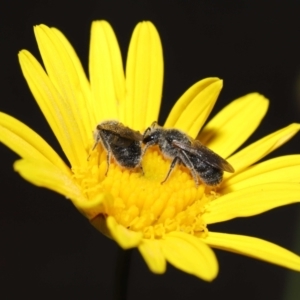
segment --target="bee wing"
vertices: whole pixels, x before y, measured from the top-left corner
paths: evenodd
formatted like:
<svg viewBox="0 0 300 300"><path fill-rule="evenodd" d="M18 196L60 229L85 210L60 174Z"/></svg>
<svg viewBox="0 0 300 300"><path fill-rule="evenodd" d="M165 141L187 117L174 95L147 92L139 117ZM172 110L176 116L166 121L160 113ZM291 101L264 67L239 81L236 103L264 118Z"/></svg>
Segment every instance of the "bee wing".
<svg viewBox="0 0 300 300"><path fill-rule="evenodd" d="M188 145L176 140L173 140L172 143L175 147L179 148L187 152L188 153L198 156L200 156L203 161L213 167L230 173L234 173L234 169L227 161L211 150L205 146L199 141L197 140L193 140L191 141L191 145Z"/></svg>
<svg viewBox="0 0 300 300"><path fill-rule="evenodd" d="M124 126L123 129L118 132L119 135L124 138L135 141L139 141L138 142L143 140L143 136L140 132L136 131L133 130L129 128Z"/></svg>
<svg viewBox="0 0 300 300"><path fill-rule="evenodd" d="M142 134L140 132L136 131L133 130L128 127L124 126L123 124L116 121L106 121L104 122L99 124L98 126L100 130L104 130L108 132L112 135L120 137L118 141L117 137L115 140L116 144L120 143L119 147L120 146L125 146L129 145L133 141L141 142L143 138Z"/></svg>

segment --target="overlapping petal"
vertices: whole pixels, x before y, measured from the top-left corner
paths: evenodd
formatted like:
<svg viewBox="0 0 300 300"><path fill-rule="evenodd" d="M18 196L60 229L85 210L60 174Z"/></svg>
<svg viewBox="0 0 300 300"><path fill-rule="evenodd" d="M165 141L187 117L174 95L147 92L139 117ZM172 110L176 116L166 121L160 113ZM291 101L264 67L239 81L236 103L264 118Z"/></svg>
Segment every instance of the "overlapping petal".
<svg viewBox="0 0 300 300"><path fill-rule="evenodd" d="M289 155L268 160L253 166L249 168L235 176L231 177L226 180L226 184L220 187L219 193L225 194L248 187L254 186L260 184L272 183L281 182L300 182L300 155Z"/></svg>
<svg viewBox="0 0 300 300"><path fill-rule="evenodd" d="M165 239L161 240L162 250L168 262L169 262L174 266L188 273L199 277L205 280L209 281L213 280L216 276L218 272L218 265L217 260L213 251L204 243L199 239L193 236L180 232L172 232L166 236Z"/></svg>
<svg viewBox="0 0 300 300"><path fill-rule="evenodd" d="M143 239L141 243L138 248L149 268L152 272L159 274L164 273L166 269L166 260L161 248L161 244L160 241L156 240L151 240Z"/></svg>
<svg viewBox="0 0 300 300"><path fill-rule="evenodd" d="M68 115L68 121L77 128L78 142L80 142L84 145L87 145L89 141L89 135L88 134L93 129L88 127L87 114L91 111L90 102L90 93L84 94L90 90L86 87L87 81L82 68L80 69L75 67L74 63L76 55L74 50L72 51L68 51L71 47L69 44L67 48L66 45L65 39L62 39L62 34L57 34L58 30L53 30L45 25L41 25L34 28L36 38L41 55L49 78L60 96L60 101L66 102L68 106L68 110L66 112Z"/></svg>
<svg viewBox="0 0 300 300"><path fill-rule="evenodd" d="M247 217L259 214L274 208L293 203L300 202L300 183L277 183L261 184L252 186L226 194L211 202L207 208L207 212L203 216L204 221L209 224L225 221L239 217Z"/></svg>
<svg viewBox="0 0 300 300"><path fill-rule="evenodd" d="M59 168L63 172L66 174L71 175L71 171L65 164L55 151L51 148L47 142L35 132L23 123L12 117L4 113L0 112L0 141L20 156L20 157L31 160L35 160L38 162L47 162L51 163Z"/></svg>
<svg viewBox="0 0 300 300"><path fill-rule="evenodd" d="M164 126L168 128L176 128L182 130L187 133L192 137L195 138L209 115L217 99L222 88L222 81L218 78L207 78L198 82L188 89L180 98L176 103L172 109L168 117Z"/></svg>
<svg viewBox="0 0 300 300"><path fill-rule="evenodd" d="M36 59L27 51L24 50L19 53L20 64L24 75L32 93L51 128L58 140L71 165L80 165L86 162L87 153L84 147L83 141L81 138L77 123L81 120L79 117L74 116L71 110L69 102L60 95L50 79Z"/></svg>
<svg viewBox="0 0 300 300"><path fill-rule="evenodd" d="M78 109L80 113L81 120L78 120L78 122L83 122L83 126L86 132L90 132L90 130L94 129L95 125L98 120L95 115L96 111L92 109L95 102L91 94L91 89L90 84L85 74L84 70L80 61L73 47L66 38L59 30L55 28L51 28L51 30L59 39L67 54L72 62L72 65L74 73L77 74L76 81L78 80L79 84L75 89L76 96ZM80 89L80 91L77 95L77 89Z"/></svg>
<svg viewBox="0 0 300 300"><path fill-rule="evenodd" d="M136 247L141 243L142 239L142 233L133 231L127 229L123 226L117 223L114 217L110 216L106 219L106 224L109 231L114 240L116 240L119 245L124 249L128 249L131 248Z"/></svg>

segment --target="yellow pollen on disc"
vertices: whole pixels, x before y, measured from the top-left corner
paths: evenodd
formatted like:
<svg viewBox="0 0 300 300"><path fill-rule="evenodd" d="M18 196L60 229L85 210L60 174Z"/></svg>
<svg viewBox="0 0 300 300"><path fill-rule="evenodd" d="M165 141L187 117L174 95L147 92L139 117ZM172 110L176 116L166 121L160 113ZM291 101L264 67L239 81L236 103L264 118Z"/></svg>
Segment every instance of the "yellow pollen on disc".
<svg viewBox="0 0 300 300"><path fill-rule="evenodd" d="M197 187L188 169L181 165L175 167L167 181L162 184L170 167L171 162L163 158L158 149L154 147L147 150L142 162L143 172L140 167L133 170L122 168L112 158L107 175L106 152L100 148L93 151L89 158L87 168L73 168L74 177L85 193L88 199L97 199L98 194L110 194L111 196L103 205L103 216L113 216L117 222L130 230L142 232L145 238L161 238L167 233L173 231L179 231L197 235L205 234L207 230L206 226L203 222L201 217L205 210L205 206L214 196L202 183Z"/></svg>

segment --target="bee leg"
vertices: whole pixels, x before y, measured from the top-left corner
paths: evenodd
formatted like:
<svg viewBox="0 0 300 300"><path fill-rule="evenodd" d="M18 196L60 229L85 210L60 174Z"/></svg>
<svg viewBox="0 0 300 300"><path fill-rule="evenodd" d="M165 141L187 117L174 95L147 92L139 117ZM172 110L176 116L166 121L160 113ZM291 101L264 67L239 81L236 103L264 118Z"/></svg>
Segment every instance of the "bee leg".
<svg viewBox="0 0 300 300"><path fill-rule="evenodd" d="M107 176L109 169L111 158L111 152L109 149L107 152L107 169L105 173L105 176Z"/></svg>
<svg viewBox="0 0 300 300"><path fill-rule="evenodd" d="M99 140L97 140L94 145L89 154L87 158L87 160L88 162L91 156L91 152L95 149L99 142ZM100 164L100 157L98 152L98 168Z"/></svg>
<svg viewBox="0 0 300 300"><path fill-rule="evenodd" d="M137 167L134 167L135 170L139 169L141 172L143 177L145 173L144 172L142 164L142 160L140 159L139 163L135 166ZM142 156L141 157L142 159Z"/></svg>
<svg viewBox="0 0 300 300"><path fill-rule="evenodd" d="M139 166L141 170L143 177L145 175L142 165Z"/></svg>
<svg viewBox="0 0 300 300"><path fill-rule="evenodd" d="M200 186L199 185L199 181L197 173L194 169L190 169L192 175L195 182L196 187Z"/></svg>
<svg viewBox="0 0 300 300"><path fill-rule="evenodd" d="M87 161L89 161L91 154L90 152L87 158Z"/></svg>
<svg viewBox="0 0 300 300"><path fill-rule="evenodd" d="M166 182L170 175L177 163L180 159L180 158L176 156L173 160L171 164L168 172L166 177L161 183L162 185L165 181Z"/></svg>
<svg viewBox="0 0 300 300"><path fill-rule="evenodd" d="M111 149L109 144L107 140L101 131L99 131L94 148L92 149L96 148L95 147L99 142L100 141L103 147L106 149L107 153L107 169L105 173L105 175L106 177L108 173L111 160ZM99 163L98 164L99 166Z"/></svg>
<svg viewBox="0 0 300 300"><path fill-rule="evenodd" d="M142 151L141 158L142 156L142 159L145 154L147 149L151 146L153 145L150 143L149 143L145 145Z"/></svg>
<svg viewBox="0 0 300 300"><path fill-rule="evenodd" d="M199 180L197 172L196 172L194 167L191 161L188 156L187 156L185 151L181 151L181 157L180 157L183 163L190 171L192 175L195 182L197 188L199 185Z"/></svg>
<svg viewBox="0 0 300 300"><path fill-rule="evenodd" d="M152 128L158 127L157 126L158 122L157 121L153 121L149 129Z"/></svg>
<svg viewBox="0 0 300 300"><path fill-rule="evenodd" d="M151 127L148 127L145 131L143 135L144 138L146 134L150 131L151 131Z"/></svg>
<svg viewBox="0 0 300 300"><path fill-rule="evenodd" d="M100 139L98 136L89 154L87 158L87 161L89 161L91 154L92 150L93 152L94 150L98 144L100 140Z"/></svg>

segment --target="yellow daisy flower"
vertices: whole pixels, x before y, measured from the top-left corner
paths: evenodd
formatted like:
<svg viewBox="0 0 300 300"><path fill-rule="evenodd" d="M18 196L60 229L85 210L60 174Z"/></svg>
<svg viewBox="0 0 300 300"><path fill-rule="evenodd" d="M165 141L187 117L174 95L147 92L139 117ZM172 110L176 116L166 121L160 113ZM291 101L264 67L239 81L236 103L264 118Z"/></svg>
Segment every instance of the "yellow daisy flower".
<svg viewBox="0 0 300 300"><path fill-rule="evenodd" d="M0 140L22 157L14 163L14 168L20 175L33 184L51 189L70 199L82 214L100 231L114 240L124 249L137 247L151 271L158 274L166 271L166 261L183 271L209 281L215 278L218 272L218 262L211 248L218 248L249 256L295 270L300 272L300 257L279 246L255 237L209 231L209 225L239 217L249 217L283 205L300 201L300 155L292 155L274 158L261 163L257 162L294 136L300 128L300 124L292 124L267 136L238 152L233 154L257 127L267 111L268 101L262 96L256 93L249 94L232 102L205 125L198 137L205 145L226 159L236 169L234 174L225 173L223 181L215 190L202 184L197 187L188 169L181 165L176 167L167 181L161 184L170 166L170 161L163 158L157 147L149 148L142 160L143 171L123 169L112 160L107 176L106 152L100 146L93 150L93 132L97 124L105 120L116 120L133 129L142 132L154 121L158 119L162 91L163 71L162 49L159 36L151 22L140 22L135 29L131 40L124 75L120 51L113 30L106 21L97 21L92 24L89 69L89 81L73 48L61 32L56 29L41 25L34 28L36 38L45 68L25 49L18 53L22 70L30 89L59 142L68 160L69 166L57 154L38 134L19 121L1 112L0 125ZM164 126L168 128L178 128L194 138L198 135L213 107L222 87L222 81L217 78L207 78L196 83L182 95L173 108Z"/></svg>

